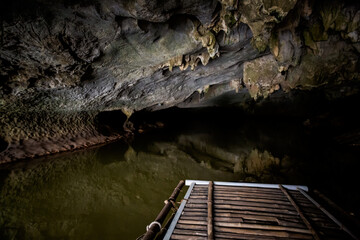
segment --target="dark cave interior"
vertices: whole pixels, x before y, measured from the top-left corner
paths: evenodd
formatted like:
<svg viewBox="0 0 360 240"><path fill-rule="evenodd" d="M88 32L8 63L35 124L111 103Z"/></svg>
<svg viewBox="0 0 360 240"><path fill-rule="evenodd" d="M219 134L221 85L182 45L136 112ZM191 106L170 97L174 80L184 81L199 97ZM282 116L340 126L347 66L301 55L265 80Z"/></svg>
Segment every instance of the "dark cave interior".
<svg viewBox="0 0 360 240"><path fill-rule="evenodd" d="M0 206L7 206L0 210L0 239L33 238L95 239L105 232L112 239L121 236L131 239L141 231L143 222L153 216L156 203L179 178L221 179L227 181L303 184L320 191L332 199L358 221L355 225L345 219L358 234L360 194L356 187L360 174L360 113L360 2L351 0L278 0L239 1L235 0L89 0L14 0L0 5ZM117 221L127 224L124 214L134 226L120 231L113 223ZM162 186L165 192L149 193L151 185ZM90 229L91 237L85 229Z"/></svg>

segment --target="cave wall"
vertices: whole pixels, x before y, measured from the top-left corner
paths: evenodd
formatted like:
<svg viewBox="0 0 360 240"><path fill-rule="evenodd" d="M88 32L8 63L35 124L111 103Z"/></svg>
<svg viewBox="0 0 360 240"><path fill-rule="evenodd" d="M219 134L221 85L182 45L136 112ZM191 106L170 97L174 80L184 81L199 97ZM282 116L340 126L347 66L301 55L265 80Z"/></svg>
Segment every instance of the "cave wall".
<svg viewBox="0 0 360 240"><path fill-rule="evenodd" d="M230 103L240 105L249 100L259 101L278 91L286 93L294 89L303 90L329 86L339 88L336 97L357 94L359 87L348 89L359 84L359 64L360 40L359 36L360 4L355 1L323 1L301 0L281 1L259 0L254 1L214 0L150 1L146 0L126 1L107 0L103 1L36 0L28 1L16 0L2 5L0 32L0 136L1 142L0 163L20 158L72 149L70 140L76 138L77 147L94 144L109 139L96 125L96 117L100 112L118 110L128 117L141 109L157 110L174 106L190 107L201 105L204 100L209 105L219 104L214 99L235 91L236 95ZM59 147L38 147L48 141ZM202 97L194 98L197 93Z"/></svg>

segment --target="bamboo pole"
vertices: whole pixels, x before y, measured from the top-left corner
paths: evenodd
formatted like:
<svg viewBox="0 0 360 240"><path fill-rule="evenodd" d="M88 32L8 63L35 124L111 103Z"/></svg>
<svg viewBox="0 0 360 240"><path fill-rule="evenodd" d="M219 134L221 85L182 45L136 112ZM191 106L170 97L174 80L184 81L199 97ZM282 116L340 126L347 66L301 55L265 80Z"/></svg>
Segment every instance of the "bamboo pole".
<svg viewBox="0 0 360 240"><path fill-rule="evenodd" d="M165 225L165 226L162 227L157 237L157 238L162 239L163 239L171 223L174 218L175 214L175 213L176 212L172 213L171 217L168 219Z"/></svg>
<svg viewBox="0 0 360 240"><path fill-rule="evenodd" d="M339 206L334 202L326 196L319 191L315 189L313 192L320 198L324 201L332 208L339 213L345 218L359 228L360 228L360 221L353 216L349 214L349 213Z"/></svg>
<svg viewBox="0 0 360 240"><path fill-rule="evenodd" d="M315 230L305 216L299 207L293 199L289 194L285 188L281 185L279 185L279 186L282 191L286 196L292 204L297 211L304 222L305 224L308 228L313 236L315 240L320 240L320 238Z"/></svg>
<svg viewBox="0 0 360 240"><path fill-rule="evenodd" d="M319 204L307 194L303 191L304 190L299 189L300 193L304 196L310 201L317 207L332 220L337 224L340 228L341 229L348 233L352 238L357 240L360 238L358 238L348 229L340 222L331 214Z"/></svg>
<svg viewBox="0 0 360 240"><path fill-rule="evenodd" d="M149 227L142 240L153 240L158 232L161 230L161 225L164 221L169 212L173 206L173 203L176 199L185 183L182 179L176 187L171 195L163 208L156 218L149 226Z"/></svg>
<svg viewBox="0 0 360 240"><path fill-rule="evenodd" d="M214 239L213 222L213 181L209 182L208 191L208 199L207 203L208 209L207 226L208 240L212 240Z"/></svg>

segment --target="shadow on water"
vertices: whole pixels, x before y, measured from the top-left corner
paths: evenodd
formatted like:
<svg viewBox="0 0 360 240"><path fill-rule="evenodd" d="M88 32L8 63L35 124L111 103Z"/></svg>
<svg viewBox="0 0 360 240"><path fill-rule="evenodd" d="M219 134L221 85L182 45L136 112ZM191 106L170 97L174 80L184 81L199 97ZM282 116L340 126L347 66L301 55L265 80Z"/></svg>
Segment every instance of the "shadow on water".
<svg viewBox="0 0 360 240"><path fill-rule="evenodd" d="M134 239L143 233L146 225L150 223L162 207L163 203L180 179L209 179L214 180L301 184L318 189L357 214L355 206L360 200L359 194L353 184L359 180L358 148L338 144L326 130L313 131L304 125L304 119L263 116L252 117L229 110L171 110L160 112L158 116L140 116L149 123L133 120L137 127L146 130L146 125L162 126L157 122L160 118L167 127L136 135L131 145L119 142L97 148L64 155L54 158L14 164L0 170L1 181L0 214L0 239L51 239L55 238L70 239Z"/></svg>

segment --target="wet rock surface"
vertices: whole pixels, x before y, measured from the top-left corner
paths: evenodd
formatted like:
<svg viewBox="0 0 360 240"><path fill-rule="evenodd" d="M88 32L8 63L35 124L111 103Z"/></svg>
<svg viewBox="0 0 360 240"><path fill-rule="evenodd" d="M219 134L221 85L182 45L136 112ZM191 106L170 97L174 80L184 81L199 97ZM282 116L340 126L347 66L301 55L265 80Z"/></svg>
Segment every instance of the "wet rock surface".
<svg viewBox="0 0 360 240"><path fill-rule="evenodd" d="M100 112L120 110L129 118L133 113L145 109L153 111L174 106L190 107L204 105L227 104L241 106L256 103L280 91L285 95L293 90L309 90L314 88L337 89L337 93L331 90L330 99L353 95L359 92L359 52L360 46L359 29L360 7L357 1L313 1L309 0L287 1L209 1L205 0L161 1L138 0L134 1L44 1L40 0L26 1L16 0L1 6L0 48L0 135L1 143L0 162L71 149L74 141L78 147L90 145L104 141L110 137L104 128L98 127L96 117ZM48 147L34 147L36 153L24 146L35 143Z"/></svg>

